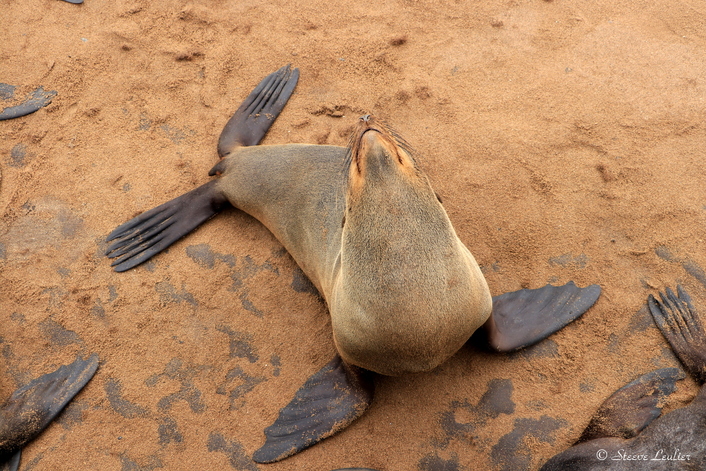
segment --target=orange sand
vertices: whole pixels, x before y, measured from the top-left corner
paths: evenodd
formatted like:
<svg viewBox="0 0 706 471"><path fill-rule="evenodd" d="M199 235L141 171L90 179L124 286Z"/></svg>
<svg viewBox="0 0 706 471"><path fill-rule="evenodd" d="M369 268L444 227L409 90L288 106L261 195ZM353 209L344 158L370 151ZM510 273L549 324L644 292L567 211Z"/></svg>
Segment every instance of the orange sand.
<svg viewBox="0 0 706 471"><path fill-rule="evenodd" d="M17 85L16 102L38 86L59 92L51 105L30 116L0 123L0 306L1 330L0 397L7 397L18 385L73 360L78 353L99 352L102 365L93 380L55 424L25 450L21 470L327 470L351 465L394 470L533 470L575 440L603 399L639 374L678 363L643 308L647 294L681 282L706 311L706 170L703 164L706 145L706 9L701 1L511 0L436 2L401 0L382 5L331 0L226 2L121 0L73 5L57 0L19 2L0 0L0 82ZM342 433L282 463L256 466L249 458L265 439L262 433L309 375L325 364L334 353L326 307L302 287L299 270L280 245L256 220L231 209L147 264L123 274L114 273L103 255L105 236L119 223L208 181L218 134L241 100L268 73L289 62L301 70L300 84L264 143L314 143L344 145L357 116L371 111L393 125L416 149L459 234L483 268L493 294L551 283L601 284L604 296L583 318L528 352L502 356L467 348L432 373L379 380L374 404L363 418ZM478 404L486 391L499 391L506 409L488 411ZM670 400L669 408L689 402L696 388L689 379Z"/></svg>

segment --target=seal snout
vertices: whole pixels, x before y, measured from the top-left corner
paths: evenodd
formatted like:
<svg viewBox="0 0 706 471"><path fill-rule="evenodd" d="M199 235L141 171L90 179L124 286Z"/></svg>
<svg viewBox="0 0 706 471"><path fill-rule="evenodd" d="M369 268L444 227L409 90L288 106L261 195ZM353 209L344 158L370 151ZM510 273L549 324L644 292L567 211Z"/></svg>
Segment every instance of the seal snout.
<svg viewBox="0 0 706 471"><path fill-rule="evenodd" d="M370 113L359 117L357 127L351 139L350 152L352 166L351 170L353 179L366 179L376 174L380 175L390 172L395 172L408 166L408 170L414 168L414 162L405 144L399 140L395 133L384 124L380 122Z"/></svg>

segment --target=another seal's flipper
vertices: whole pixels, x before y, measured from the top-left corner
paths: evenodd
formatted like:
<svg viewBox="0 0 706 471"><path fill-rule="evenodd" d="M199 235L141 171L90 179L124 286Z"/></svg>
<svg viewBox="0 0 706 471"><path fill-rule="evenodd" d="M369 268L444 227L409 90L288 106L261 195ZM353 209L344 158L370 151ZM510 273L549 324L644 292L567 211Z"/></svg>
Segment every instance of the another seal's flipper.
<svg viewBox="0 0 706 471"><path fill-rule="evenodd" d="M0 410L0 454L10 459L9 454L19 449L25 444L37 436L59 413L68 403L88 382L96 372L99 362L97 353L84 360L78 359L71 364L62 366L52 373L46 374L32 381L25 386L15 391Z"/></svg>
<svg viewBox="0 0 706 471"><path fill-rule="evenodd" d="M265 430L266 442L253 456L254 461L260 463L272 463L291 456L342 430L363 414L372 401L374 389L370 372L345 364L337 354L334 359L307 380L297 392L293 400L281 410L276 422Z"/></svg>
<svg viewBox="0 0 706 471"><path fill-rule="evenodd" d="M706 335L698 313L692 304L689 296L679 284L677 287L678 297L667 287L666 294L660 293L661 302L657 300L650 294L648 300L649 308L656 323L662 333L689 373L701 384L706 383Z"/></svg>
<svg viewBox="0 0 706 471"><path fill-rule="evenodd" d="M254 89L227 123L220 136L218 144L218 150L219 156L224 157L239 146L250 146L257 145L262 139L289 99L297 83L299 76L299 69L290 70L290 65L286 65L263 79L258 86Z"/></svg>
<svg viewBox="0 0 706 471"><path fill-rule="evenodd" d="M683 379L685 375L677 368L664 368L644 375L615 392L605 401L594 415L577 443L604 437L616 437L628 439L637 435L648 425L661 414L661 408L657 406L663 398L671 394L676 389L676 381Z"/></svg>
<svg viewBox="0 0 706 471"><path fill-rule="evenodd" d="M21 458L21 450L19 450L13 454L4 455L0 453L0 471L18 471Z"/></svg>
<svg viewBox="0 0 706 471"><path fill-rule="evenodd" d="M0 120L12 119L24 116L30 114L51 103L52 99L57 93L56 91L44 91L43 87L39 87L21 104L3 109L0 113ZM3 87L2 90L9 90L14 94L14 87Z"/></svg>
<svg viewBox="0 0 706 471"><path fill-rule="evenodd" d="M218 180L214 180L181 196L144 213L118 227L107 236L107 242L114 241L106 250L106 255L110 258L118 258L111 263L115 271L120 272L125 271L147 260L156 254L165 249L223 209L228 203L227 199L218 191L217 186Z"/></svg>
<svg viewBox="0 0 706 471"><path fill-rule="evenodd" d="M602 289L597 285L591 285L585 288L578 288L572 281L565 285L557 287L550 285L537 289L525 289L493 297L493 309L490 317L483 327L490 347L498 352L508 352L529 346L542 340L565 326L586 312L597 301Z"/></svg>

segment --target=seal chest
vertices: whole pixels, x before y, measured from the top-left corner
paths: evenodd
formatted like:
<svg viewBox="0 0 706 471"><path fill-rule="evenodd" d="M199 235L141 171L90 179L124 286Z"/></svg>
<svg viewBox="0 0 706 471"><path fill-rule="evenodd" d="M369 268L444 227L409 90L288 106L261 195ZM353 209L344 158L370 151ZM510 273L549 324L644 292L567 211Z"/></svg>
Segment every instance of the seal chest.
<svg viewBox="0 0 706 471"><path fill-rule="evenodd" d="M492 303L488 286L474 258L459 239L426 176L419 168L408 145L387 128L366 115L360 121L350 146L348 187L341 239L340 261L333 290L327 297L337 349L346 362L383 374L396 375L433 369L456 352L489 317Z"/></svg>

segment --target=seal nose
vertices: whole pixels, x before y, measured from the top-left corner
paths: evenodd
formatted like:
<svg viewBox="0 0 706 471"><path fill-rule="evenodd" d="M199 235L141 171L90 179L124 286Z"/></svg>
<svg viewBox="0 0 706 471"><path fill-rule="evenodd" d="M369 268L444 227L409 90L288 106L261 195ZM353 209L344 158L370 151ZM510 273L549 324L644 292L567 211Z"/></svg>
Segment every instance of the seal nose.
<svg viewBox="0 0 706 471"><path fill-rule="evenodd" d="M369 123L371 119L371 115L369 114L367 114L360 117L359 120L365 123Z"/></svg>

